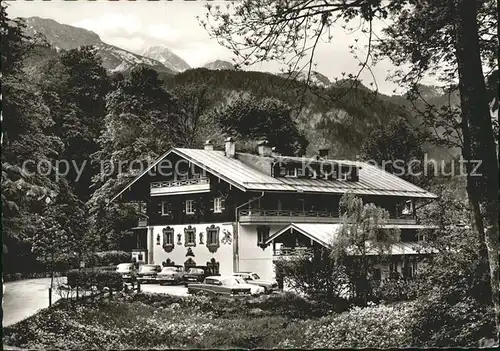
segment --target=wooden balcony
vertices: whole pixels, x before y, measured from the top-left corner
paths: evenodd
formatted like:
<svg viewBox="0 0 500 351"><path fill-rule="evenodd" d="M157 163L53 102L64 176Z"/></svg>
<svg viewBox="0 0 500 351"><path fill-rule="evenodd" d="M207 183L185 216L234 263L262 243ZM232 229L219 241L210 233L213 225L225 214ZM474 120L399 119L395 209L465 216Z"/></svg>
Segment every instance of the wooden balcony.
<svg viewBox="0 0 500 351"><path fill-rule="evenodd" d="M284 224L292 222L309 223L339 223L340 219L339 214L325 211L307 211L285 210L273 210L251 209L239 210L239 222L242 224L253 224L284 223Z"/></svg>
<svg viewBox="0 0 500 351"><path fill-rule="evenodd" d="M329 224L341 223L342 219L338 213L339 212L317 211L283 210L243 209L238 211L240 224L245 225L249 225L254 224L258 225L269 224L285 224L293 222L302 223L331 223ZM408 215L403 215L387 220L387 224L397 225L404 224L416 224L416 218Z"/></svg>
<svg viewBox="0 0 500 351"><path fill-rule="evenodd" d="M302 257L310 257L314 254L313 253L312 249L308 247L301 247L291 248L283 247L279 249L275 249L273 253L273 260L285 260L297 258Z"/></svg>
<svg viewBox="0 0 500 351"><path fill-rule="evenodd" d="M148 225L148 220L144 218L140 218L139 220L138 218L137 226L136 226L130 229L134 230L137 230L146 229Z"/></svg>
<svg viewBox="0 0 500 351"><path fill-rule="evenodd" d="M172 195L193 193L210 192L210 182L208 178L204 177L199 177L197 178L192 178L180 180L167 181L153 182L150 185L150 195L153 196Z"/></svg>

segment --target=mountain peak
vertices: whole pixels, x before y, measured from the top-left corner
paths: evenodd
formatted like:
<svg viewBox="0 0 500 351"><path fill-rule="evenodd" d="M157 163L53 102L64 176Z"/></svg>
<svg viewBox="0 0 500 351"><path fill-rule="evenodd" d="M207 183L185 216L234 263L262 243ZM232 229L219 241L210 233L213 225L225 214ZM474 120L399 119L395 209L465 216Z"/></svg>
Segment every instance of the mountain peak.
<svg viewBox="0 0 500 351"><path fill-rule="evenodd" d="M164 45L155 45L147 48L141 55L153 59L162 63L166 67L174 71L178 72L182 72L186 70L191 68L187 62L177 55L169 48Z"/></svg>
<svg viewBox="0 0 500 351"><path fill-rule="evenodd" d="M234 70L235 68L235 66L230 62L222 60L217 59L217 60L207 63L202 67L212 70Z"/></svg>

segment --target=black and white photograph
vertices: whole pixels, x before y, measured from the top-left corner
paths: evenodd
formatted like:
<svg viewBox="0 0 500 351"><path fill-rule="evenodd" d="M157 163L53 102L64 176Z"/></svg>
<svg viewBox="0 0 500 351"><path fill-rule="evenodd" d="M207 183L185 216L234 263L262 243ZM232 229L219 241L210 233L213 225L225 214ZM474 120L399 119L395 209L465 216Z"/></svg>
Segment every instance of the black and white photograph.
<svg viewBox="0 0 500 351"><path fill-rule="evenodd" d="M8 350L314 349L498 348L500 335L499 224L499 73L498 4L496 0L252 0L216 1L157 0L31 1L11 0L1 2L1 112L2 348Z"/></svg>

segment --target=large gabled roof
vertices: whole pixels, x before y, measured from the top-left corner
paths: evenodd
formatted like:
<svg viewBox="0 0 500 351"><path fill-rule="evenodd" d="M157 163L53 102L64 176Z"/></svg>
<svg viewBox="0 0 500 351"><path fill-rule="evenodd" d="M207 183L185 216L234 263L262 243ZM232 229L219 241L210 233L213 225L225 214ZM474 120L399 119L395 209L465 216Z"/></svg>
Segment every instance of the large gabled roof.
<svg viewBox="0 0 500 351"><path fill-rule="evenodd" d="M359 168L359 181L354 182L338 180L288 178L284 177L275 178L259 169L259 165L249 163L250 158L242 157L248 154L236 153L235 158L226 157L224 151L218 151L199 149L175 148L170 150L159 158L143 172L134 179L121 191L110 200L113 201L145 174L170 154L173 153L191 162L197 166L214 175L243 191L268 192L328 193L333 194L342 194L349 192L359 195L373 195L400 196L410 198L437 198L437 196L417 186L372 165L358 161L338 160L328 160L334 162ZM265 164L271 164L275 159L271 157L258 157L258 162Z"/></svg>

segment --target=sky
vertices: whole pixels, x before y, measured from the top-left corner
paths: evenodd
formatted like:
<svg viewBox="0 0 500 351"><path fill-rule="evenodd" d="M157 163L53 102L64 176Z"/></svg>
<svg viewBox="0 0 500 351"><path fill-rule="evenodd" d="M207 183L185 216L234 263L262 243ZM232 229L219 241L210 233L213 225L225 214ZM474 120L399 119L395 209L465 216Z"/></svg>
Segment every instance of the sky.
<svg viewBox="0 0 500 351"><path fill-rule="evenodd" d="M64 1L60 0L44 1L9 1L8 11L9 17L29 17L34 16L53 19L61 23L83 28L93 31L99 35L102 41L139 54L150 46L163 45L169 48L183 59L193 68L218 59L230 61L233 57L231 52L209 37L208 33L198 23L197 16L203 17L206 12L205 1L184 1L180 0L166 1L104 1ZM333 39L330 43L320 42L314 56L315 70L323 74L333 81L335 77L341 78L341 72L357 74L359 61L355 60L350 52L349 45L353 44L356 37L361 42L367 38L360 31L350 34L339 26L332 29ZM364 84L376 83L379 91L386 94L400 93L403 91L387 79L388 72L395 69L389 62L383 61L372 68L375 78L375 82L368 71L363 72L360 77ZM284 67L276 62L267 62L250 67L249 69L277 73ZM213 5L227 3L224 1L210 1ZM375 30L382 28L383 23L377 23Z"/></svg>

